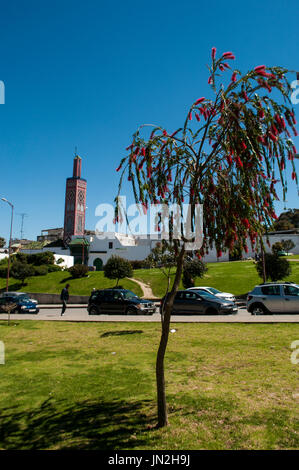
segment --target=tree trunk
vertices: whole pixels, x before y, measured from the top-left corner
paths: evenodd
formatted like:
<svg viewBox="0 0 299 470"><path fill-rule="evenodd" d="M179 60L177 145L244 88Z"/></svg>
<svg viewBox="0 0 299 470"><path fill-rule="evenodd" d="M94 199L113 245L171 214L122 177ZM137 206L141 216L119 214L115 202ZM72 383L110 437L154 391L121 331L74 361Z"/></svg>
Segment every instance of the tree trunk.
<svg viewBox="0 0 299 470"><path fill-rule="evenodd" d="M165 386L164 359L168 341L169 333L169 329L172 309L174 300L181 278L185 251L185 247L183 246L178 257L177 264L177 268L174 282L169 297L166 301L162 324L162 329L160 342L156 360L156 373L157 395L158 419L157 427L163 427L168 425L168 419L166 399Z"/></svg>

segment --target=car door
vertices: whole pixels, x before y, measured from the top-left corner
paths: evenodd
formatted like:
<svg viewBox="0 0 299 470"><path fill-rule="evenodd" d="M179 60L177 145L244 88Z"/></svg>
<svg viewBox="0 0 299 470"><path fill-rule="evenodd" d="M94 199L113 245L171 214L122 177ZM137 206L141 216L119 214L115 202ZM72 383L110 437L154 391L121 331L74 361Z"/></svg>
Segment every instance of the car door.
<svg viewBox="0 0 299 470"><path fill-rule="evenodd" d="M186 291L185 294L185 302L186 310L187 314L192 315L196 315L203 314L203 310L204 310L203 306L204 302L201 296L194 292L190 291Z"/></svg>
<svg viewBox="0 0 299 470"><path fill-rule="evenodd" d="M124 300L120 292L111 290L112 291L105 291L103 302L100 308L102 311L108 314L123 314L125 305Z"/></svg>
<svg viewBox="0 0 299 470"><path fill-rule="evenodd" d="M266 286L266 285L261 287L261 295L259 296L261 301L266 308L272 313L278 313L284 311L284 306L282 298L282 294L281 287L283 286L277 285L272 285Z"/></svg>
<svg viewBox="0 0 299 470"><path fill-rule="evenodd" d="M284 310L282 310L286 313L299 313L299 288L295 286L289 285L284 285L283 288L283 300Z"/></svg>
<svg viewBox="0 0 299 470"><path fill-rule="evenodd" d="M175 314L184 314L186 313L185 296L185 292L179 291L179 293L178 291L174 300L173 308L172 313Z"/></svg>

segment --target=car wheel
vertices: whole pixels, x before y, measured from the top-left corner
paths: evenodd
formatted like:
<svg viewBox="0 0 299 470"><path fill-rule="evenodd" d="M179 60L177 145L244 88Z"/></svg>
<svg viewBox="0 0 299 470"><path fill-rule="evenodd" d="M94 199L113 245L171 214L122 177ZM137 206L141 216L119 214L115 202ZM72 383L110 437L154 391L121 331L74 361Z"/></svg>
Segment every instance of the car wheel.
<svg viewBox="0 0 299 470"><path fill-rule="evenodd" d="M96 308L98 307L92 306L89 310L89 315L98 315L99 313L98 309Z"/></svg>
<svg viewBox="0 0 299 470"><path fill-rule="evenodd" d="M263 315L267 313L269 313L268 312L265 307L261 304L255 304L251 309L251 315Z"/></svg>
<svg viewBox="0 0 299 470"><path fill-rule="evenodd" d="M130 307L126 310L126 314L129 315L135 315L136 313L136 309L132 308L134 307Z"/></svg>

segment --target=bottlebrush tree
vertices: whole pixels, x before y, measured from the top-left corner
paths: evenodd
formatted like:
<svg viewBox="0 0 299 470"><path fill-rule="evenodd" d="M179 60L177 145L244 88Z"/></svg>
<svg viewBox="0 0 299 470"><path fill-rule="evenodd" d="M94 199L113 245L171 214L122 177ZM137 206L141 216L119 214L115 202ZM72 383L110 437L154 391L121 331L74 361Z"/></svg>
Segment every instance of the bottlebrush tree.
<svg viewBox="0 0 299 470"><path fill-rule="evenodd" d="M256 248L266 225L270 226L277 217L274 210L274 201L278 198L276 190L278 182L285 196L287 185L286 170L290 171L291 179L299 186L293 158L297 152L290 134L297 136L295 114L290 101L291 89L287 76L287 70L279 66L269 67L260 64L244 75L232 66L235 56L229 51L216 58L216 48L212 48L209 83L212 98L201 97L195 100L187 112L183 125L173 132L160 126L153 126L150 134L148 125L141 125L134 134L131 145L127 148L128 154L121 161L117 171L121 171L118 196L126 174L131 182L135 199L146 210L150 204L177 204L181 208L186 202L193 208L197 204L203 204L203 245L195 254L201 259L214 245L220 258L224 250L231 250L236 242L248 253L247 239ZM167 345L173 301L180 282L186 249L185 242L172 240L176 253L176 275L165 307L160 345L157 356L156 370L158 405L158 426L168 425L164 375L164 357ZM122 216L117 196L115 214L117 221Z"/></svg>

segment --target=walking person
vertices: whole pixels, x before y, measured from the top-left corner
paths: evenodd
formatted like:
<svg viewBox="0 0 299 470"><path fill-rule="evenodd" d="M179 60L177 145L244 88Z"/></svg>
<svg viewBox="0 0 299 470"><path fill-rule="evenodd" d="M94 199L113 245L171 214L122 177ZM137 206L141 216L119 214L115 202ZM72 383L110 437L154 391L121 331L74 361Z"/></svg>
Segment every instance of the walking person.
<svg viewBox="0 0 299 470"><path fill-rule="evenodd" d="M67 302L69 299L69 294L68 290L69 288L69 284L66 284L65 288L62 289L60 298L61 298L62 303L62 307L61 316L63 316L65 312L67 306Z"/></svg>

